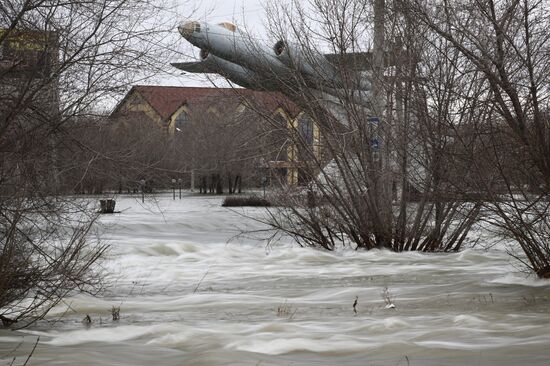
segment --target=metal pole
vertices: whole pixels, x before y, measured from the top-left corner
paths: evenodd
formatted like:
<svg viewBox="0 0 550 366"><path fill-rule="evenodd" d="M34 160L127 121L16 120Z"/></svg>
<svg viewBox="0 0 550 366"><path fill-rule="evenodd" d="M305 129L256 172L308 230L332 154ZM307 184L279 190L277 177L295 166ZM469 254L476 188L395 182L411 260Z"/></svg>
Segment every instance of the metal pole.
<svg viewBox="0 0 550 366"><path fill-rule="evenodd" d="M175 189L176 179L172 179L172 184L173 196L173 200L175 200Z"/></svg>

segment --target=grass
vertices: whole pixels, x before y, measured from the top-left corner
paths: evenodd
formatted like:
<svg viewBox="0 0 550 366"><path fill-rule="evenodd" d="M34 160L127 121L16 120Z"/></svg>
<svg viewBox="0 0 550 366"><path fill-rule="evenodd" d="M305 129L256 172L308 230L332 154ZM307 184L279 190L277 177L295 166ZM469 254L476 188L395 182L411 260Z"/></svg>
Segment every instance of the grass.
<svg viewBox="0 0 550 366"><path fill-rule="evenodd" d="M287 318L291 321L298 309L297 308L293 308L292 306L287 304L286 299L285 302L277 307L277 317L283 318Z"/></svg>

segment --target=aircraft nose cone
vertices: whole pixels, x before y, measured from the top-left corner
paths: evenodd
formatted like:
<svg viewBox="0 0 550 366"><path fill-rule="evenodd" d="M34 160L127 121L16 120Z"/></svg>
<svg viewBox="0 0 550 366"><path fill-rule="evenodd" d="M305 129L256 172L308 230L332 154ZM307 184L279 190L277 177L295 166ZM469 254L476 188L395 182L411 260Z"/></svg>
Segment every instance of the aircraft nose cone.
<svg viewBox="0 0 550 366"><path fill-rule="evenodd" d="M179 33L185 38L187 38L192 35L192 34L199 24L198 22L194 21L186 21L188 22L183 22L178 28Z"/></svg>

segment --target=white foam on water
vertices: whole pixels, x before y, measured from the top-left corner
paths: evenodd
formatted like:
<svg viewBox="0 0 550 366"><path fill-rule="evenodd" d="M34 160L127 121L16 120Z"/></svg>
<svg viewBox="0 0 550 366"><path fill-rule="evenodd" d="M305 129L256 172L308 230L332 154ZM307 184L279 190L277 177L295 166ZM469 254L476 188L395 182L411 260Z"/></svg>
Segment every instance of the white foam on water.
<svg viewBox="0 0 550 366"><path fill-rule="evenodd" d="M349 339L339 339L336 335L322 339L302 338L298 337L290 338L277 338L266 340L250 339L228 344L227 348L233 348L241 351L252 352L271 355L279 355L293 352L304 351L318 353L338 353L343 354L353 352L361 351L365 349L365 343Z"/></svg>
<svg viewBox="0 0 550 366"><path fill-rule="evenodd" d="M478 317L472 315L460 314L462 315L455 316L453 319L453 323L458 326L477 327L481 328L487 325L487 322Z"/></svg>
<svg viewBox="0 0 550 366"><path fill-rule="evenodd" d="M230 359L232 364L258 364L256 354L269 356L271 364L312 364L331 356L329 364L365 365L370 363L365 355L376 354L375 359L404 363L404 352L413 352L416 359L427 359L436 355L454 365L472 364L464 355L481 354L501 365L514 365L517 360L502 352L503 348L520 345L526 361L540 359L542 349L550 349L549 328L550 282L525 277L517 271L504 251L498 248L487 251L471 249L449 254L395 253L383 250L360 251L342 247L333 252L299 247L286 241L269 245L249 237L234 237L243 226L253 230L266 229L264 225L220 206L221 198L188 197L174 202L169 195L154 203L141 204L138 198L117 197L117 207L122 214L102 216L103 236L112 244L111 257L105 266L110 273L108 290L97 298L77 293L55 308L48 321L65 314L65 319L51 328L51 323L41 323L26 332L41 336L41 347L58 352L60 360L43 361L49 365L57 365L72 357L72 346L88 350L81 358L83 365L108 364L112 359L101 354L121 344L119 359L127 360L127 364L140 364L138 357L146 348L180 350L199 364L207 364L209 351L216 351L215 365ZM109 318L112 306L120 306L121 320L112 323ZM385 309L384 292L386 288L396 309ZM95 320L89 329L80 322L87 313ZM262 208L242 211L261 216ZM4 336L0 342L10 344L16 340ZM352 306L357 297L356 314Z"/></svg>
<svg viewBox="0 0 550 366"><path fill-rule="evenodd" d="M29 331L29 333L40 336L45 336L49 339L41 341L42 344L57 346L65 346L83 344L97 342L104 342L109 343L126 341L139 338L148 335L154 335L160 332L164 332L168 329L173 329L173 325L161 324L159 325L138 326L136 325L127 325L112 327L101 327L85 328L80 330L43 332L35 331Z"/></svg>
<svg viewBox="0 0 550 366"><path fill-rule="evenodd" d="M529 287L542 288L542 287L550 289L550 280L541 279L533 275L527 275L520 273L506 273L505 275L497 277L488 281L490 283L496 284L513 285L519 285ZM547 294L550 295L550 293Z"/></svg>

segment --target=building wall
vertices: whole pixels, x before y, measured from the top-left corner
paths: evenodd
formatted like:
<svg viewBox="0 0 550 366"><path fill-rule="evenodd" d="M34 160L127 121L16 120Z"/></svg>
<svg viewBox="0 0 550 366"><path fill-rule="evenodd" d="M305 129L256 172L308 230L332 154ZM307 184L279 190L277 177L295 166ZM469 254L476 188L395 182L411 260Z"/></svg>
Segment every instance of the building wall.
<svg viewBox="0 0 550 366"><path fill-rule="evenodd" d="M126 97L121 106L120 105L116 113L116 114L123 115L128 112L139 112L143 113L153 122L160 128L167 131L167 128L163 122L161 117L141 95L137 92L133 90L132 94Z"/></svg>
<svg viewBox="0 0 550 366"><path fill-rule="evenodd" d="M178 134L183 129L176 126L178 120L184 113L190 121L197 119L206 124L209 118L220 119L226 119L228 123L233 123L240 118L250 118L245 111L250 110L244 102L234 103L230 101L224 106L223 98L212 98L203 103L196 102L191 105L182 99L182 104L168 117L163 120L146 99L134 90L128 94L117 108L115 114L123 114L127 112L141 112L148 116L151 120L166 132L172 143L178 143L182 136ZM300 181L300 166L304 164L300 162L299 150L293 138L287 138L282 141L287 140L282 146L285 154L275 153L267 159L271 168L282 174L284 172L286 184L297 185ZM274 118L279 118L288 131L284 132L290 136L298 131L300 119L304 117L303 112L293 117L282 107L278 107L270 114ZM320 141L318 128L314 123L313 130L312 148L315 155L320 154ZM259 124L265 123L268 127L270 122L262 121L262 116L256 112L256 119ZM179 148L173 146L174 151Z"/></svg>
<svg viewBox="0 0 550 366"><path fill-rule="evenodd" d="M46 32L0 29L0 123L1 127L0 136L1 164L6 171L14 171L3 178L0 190L5 191L6 187L12 183L16 190L27 184L36 184L28 181L32 176L44 181L43 185L55 190L58 174L56 128L60 120L58 77L53 73L58 65L58 51L57 34L50 32Z"/></svg>

